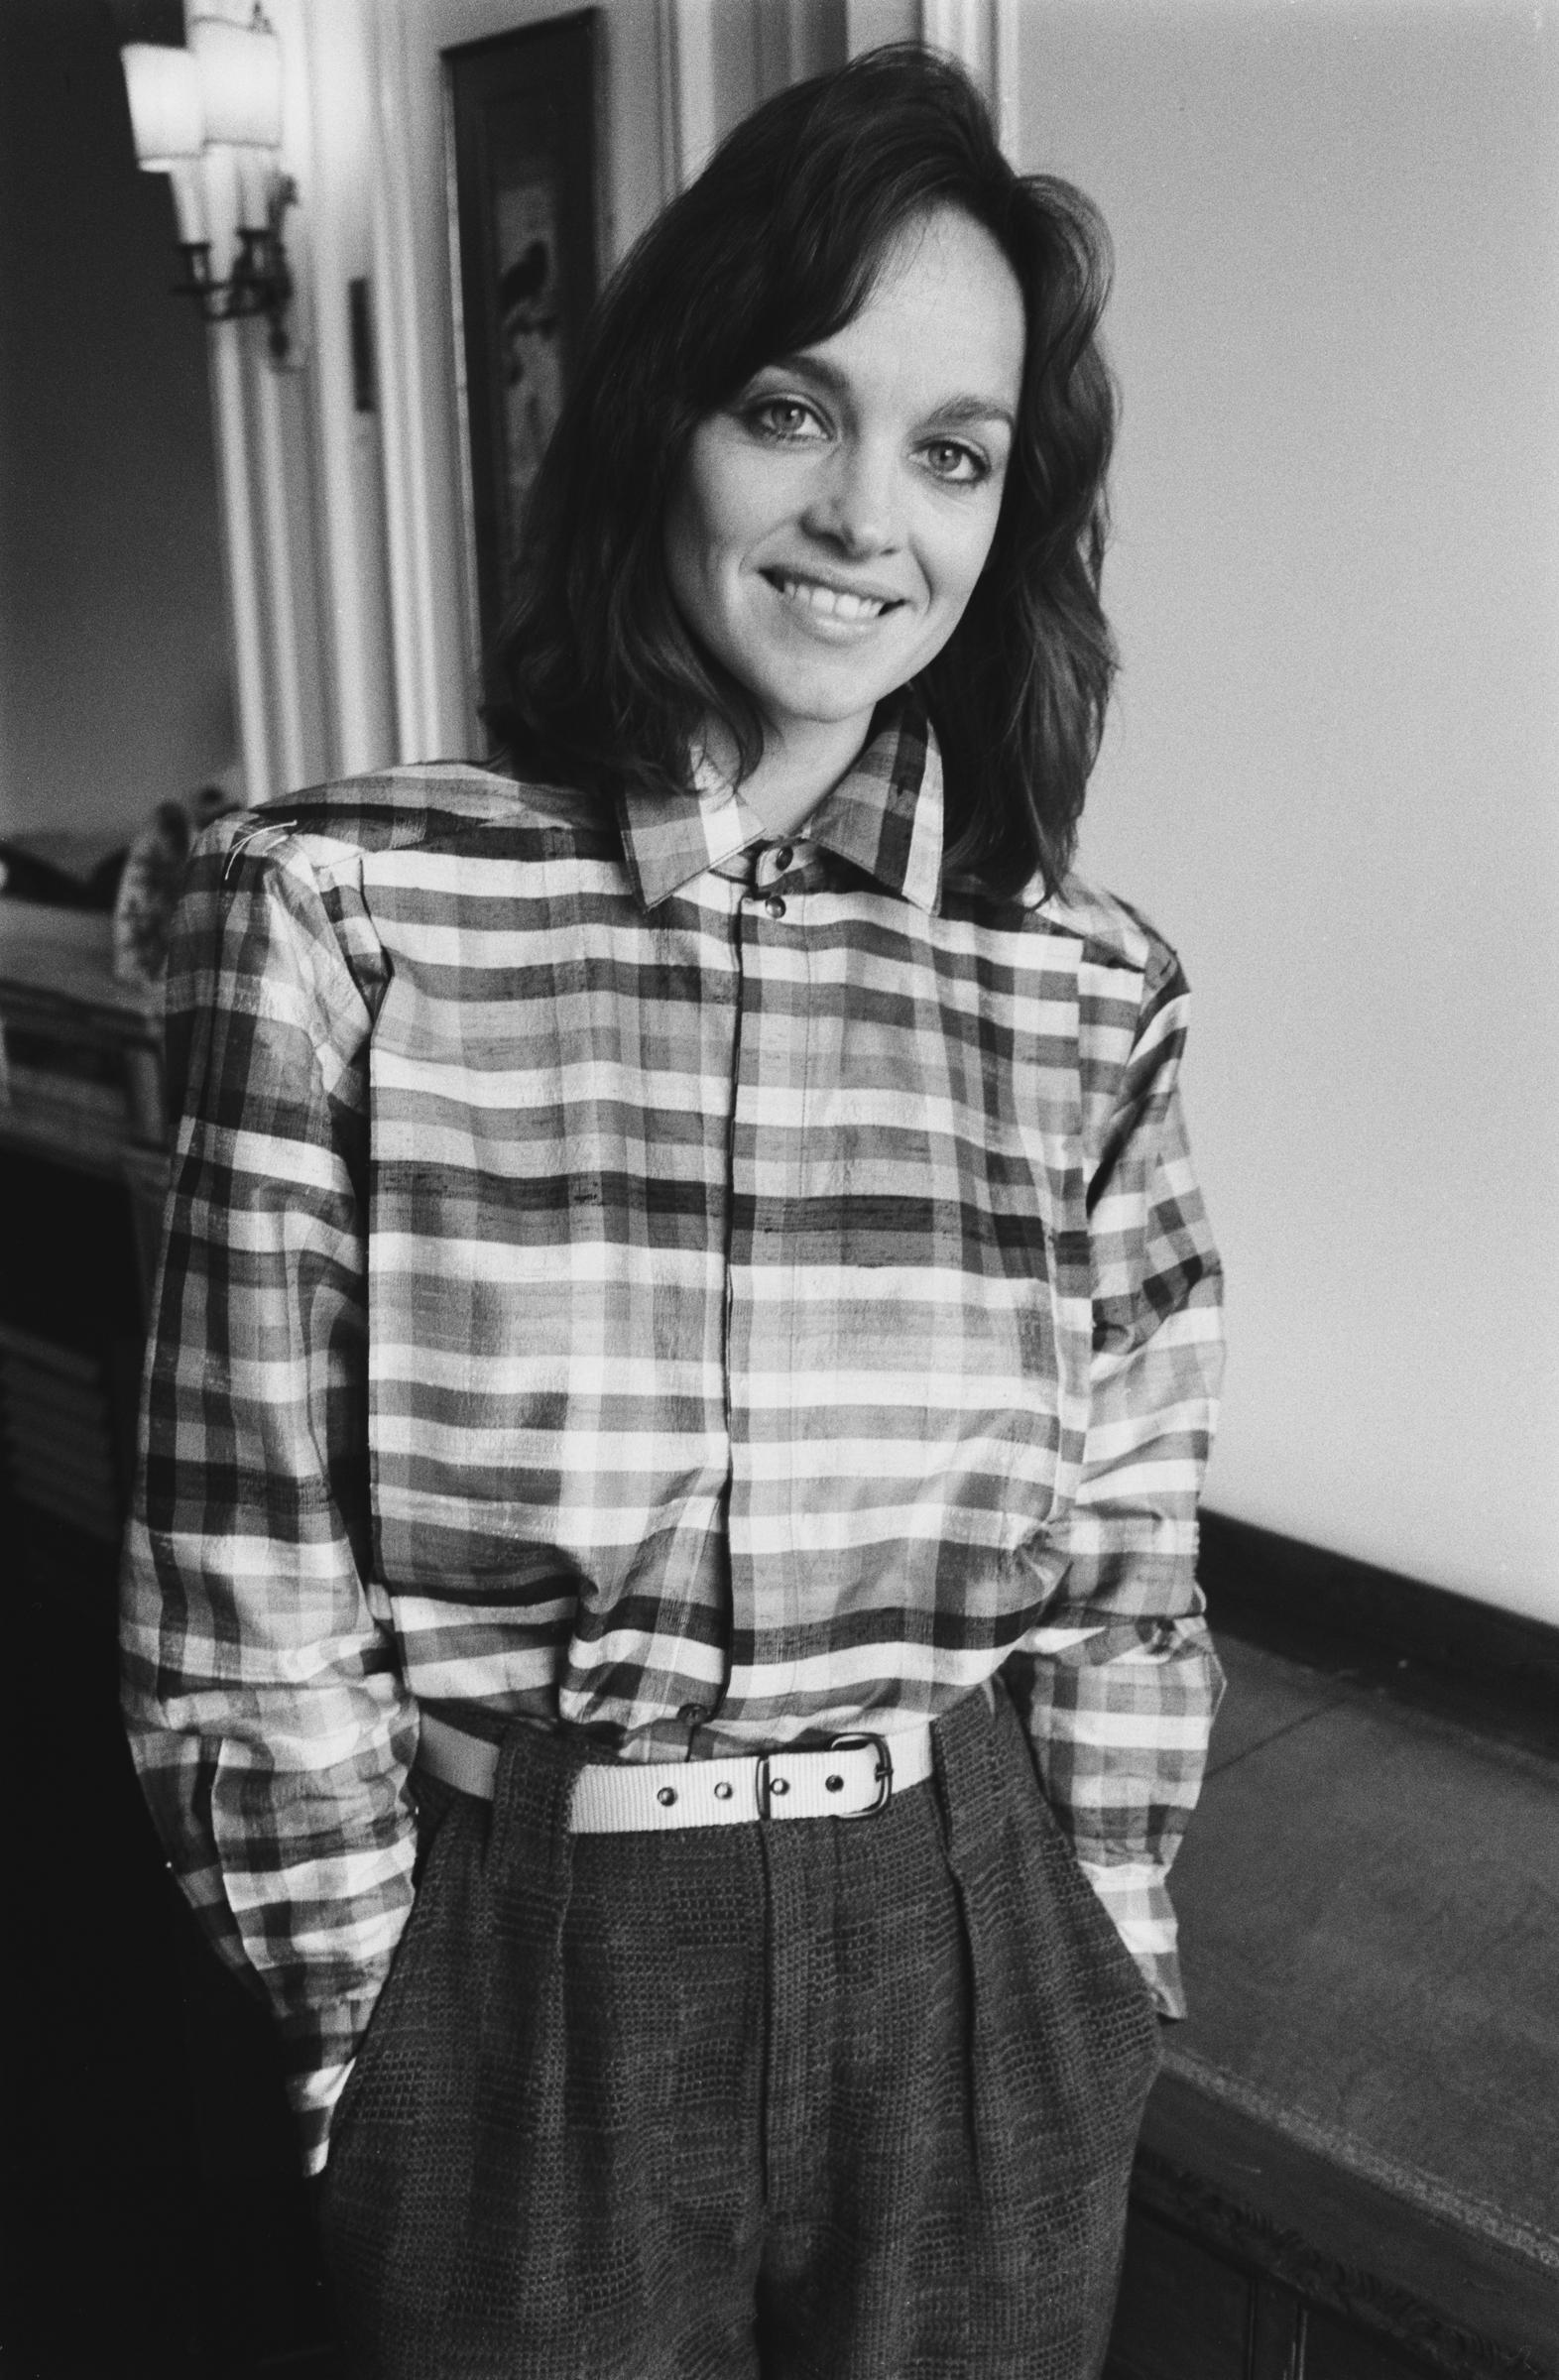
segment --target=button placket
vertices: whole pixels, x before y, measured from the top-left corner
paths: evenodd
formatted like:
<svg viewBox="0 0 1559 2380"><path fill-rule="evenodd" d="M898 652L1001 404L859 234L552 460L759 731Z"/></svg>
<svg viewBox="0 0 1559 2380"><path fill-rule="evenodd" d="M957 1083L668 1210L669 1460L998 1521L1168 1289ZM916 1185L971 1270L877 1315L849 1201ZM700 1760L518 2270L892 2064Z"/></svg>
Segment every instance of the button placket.
<svg viewBox="0 0 1559 2380"><path fill-rule="evenodd" d="M792 842L784 842L761 851L757 873L757 889L765 895L763 905L768 918L778 922L787 914L787 901L783 892L779 889L783 879L805 857L801 847Z"/></svg>
<svg viewBox="0 0 1559 2380"><path fill-rule="evenodd" d="M806 937L770 932L771 900L784 912L784 899L765 880L774 853L761 851L741 935L742 1015L730 1145L732 1226L728 1274L734 1293L729 1325L731 1485L728 1508L732 1650L725 1712L738 1714L759 1689L754 1670L761 1672L764 1704L781 1697L793 1661L781 1648L800 1623L804 1598L794 1541L793 1488L787 1479L779 1486L779 1502L762 1470L763 1430L753 1423L771 1409L771 1375L793 1365L795 1256L776 1228L792 1211L796 1162L793 1098L806 1079L807 1001L794 982L796 947ZM772 1815L766 1781L760 1787L761 1815ZM767 1382L762 1397L755 1398L750 1383L757 1374ZM794 1809L792 1792L774 1807Z"/></svg>

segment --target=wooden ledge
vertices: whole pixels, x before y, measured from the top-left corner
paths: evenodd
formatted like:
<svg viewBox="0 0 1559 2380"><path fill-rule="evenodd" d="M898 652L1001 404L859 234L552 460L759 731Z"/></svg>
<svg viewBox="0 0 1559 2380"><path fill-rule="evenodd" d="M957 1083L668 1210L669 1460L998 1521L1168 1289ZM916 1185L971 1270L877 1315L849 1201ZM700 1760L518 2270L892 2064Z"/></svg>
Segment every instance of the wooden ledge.
<svg viewBox="0 0 1559 2380"><path fill-rule="evenodd" d="M1493 1728L1456 1714L1444 1691L1396 1693L1394 1661L1371 1656L1309 1664L1232 1630L1228 1603L1210 1595L1211 1617L1231 1682L1214 1733L1204 1796L1174 1873L1191 2018L1166 2034L1166 2068L1147 2110L1136 2187L1139 2306L1175 2291L1173 2236L1216 2300L1226 2275L1230 2340L1249 2307L1271 2306L1289 2346L1264 2360L1250 2335L1222 2369L1328 2380L1364 2373L1559 2380L1559 1865L1554 1861L1559 1766L1539 1748L1523 1687ZM1213 2365L1177 2363L1139 2328L1114 2370L1214 2380ZM1379 2343L1382 2361L1351 2361L1324 2327L1337 2317Z"/></svg>
<svg viewBox="0 0 1559 2380"><path fill-rule="evenodd" d="M1134 2203L1224 2258L1291 2289L1306 2305L1329 2310L1447 2380L1551 2380L1559 2331L1559 2249L1499 2209L1458 2198L1428 2176L1401 2168L1252 2089L1247 2083L1171 2047L1144 2120L1134 2186Z"/></svg>

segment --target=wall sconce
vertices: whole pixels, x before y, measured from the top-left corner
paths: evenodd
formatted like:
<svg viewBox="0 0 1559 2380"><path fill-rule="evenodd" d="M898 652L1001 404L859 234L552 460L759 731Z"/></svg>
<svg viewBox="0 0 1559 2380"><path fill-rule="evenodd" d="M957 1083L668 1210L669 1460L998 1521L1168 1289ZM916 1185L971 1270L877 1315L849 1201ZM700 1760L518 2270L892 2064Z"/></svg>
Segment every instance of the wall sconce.
<svg viewBox="0 0 1559 2380"><path fill-rule="evenodd" d="M170 175L183 271L175 293L195 298L208 322L262 314L270 320L270 354L280 364L290 353L287 314L294 288L282 231L285 210L297 198L296 184L281 172L282 78L280 44L260 5L228 12L196 3L188 12L186 48L136 43L121 49L138 163L144 171Z"/></svg>

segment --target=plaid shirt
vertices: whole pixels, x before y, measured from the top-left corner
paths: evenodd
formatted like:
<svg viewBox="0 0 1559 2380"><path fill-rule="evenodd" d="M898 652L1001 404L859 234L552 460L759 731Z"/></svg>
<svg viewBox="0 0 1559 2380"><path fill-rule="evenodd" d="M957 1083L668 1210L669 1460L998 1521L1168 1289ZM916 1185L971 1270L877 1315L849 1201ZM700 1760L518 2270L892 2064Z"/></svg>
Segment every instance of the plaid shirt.
<svg viewBox="0 0 1559 2380"><path fill-rule="evenodd" d="M145 1391L143 1457L124 1569L125 1708L147 1794L186 1891L231 1962L259 1975L281 2021L311 2165L322 2163L329 2116L409 1913L415 1841L408 1782L421 1709L486 1736L517 1713L584 1728L624 1760L693 1757L912 1726L1003 1671L1080 1860L1168 2013L1182 2007L1164 1875L1196 1796L1219 1679L1193 1579L1195 1512L1220 1365L1219 1270L1188 1160L1175 1089L1186 988L1173 952L1128 907L1079 884L1034 906L943 883L940 759L912 705L899 705L799 834L777 846L730 789L625 804L616 824L574 796L459 766L400 770L311 792L210 829L192 864L169 979L169 1062L181 1107Z"/></svg>

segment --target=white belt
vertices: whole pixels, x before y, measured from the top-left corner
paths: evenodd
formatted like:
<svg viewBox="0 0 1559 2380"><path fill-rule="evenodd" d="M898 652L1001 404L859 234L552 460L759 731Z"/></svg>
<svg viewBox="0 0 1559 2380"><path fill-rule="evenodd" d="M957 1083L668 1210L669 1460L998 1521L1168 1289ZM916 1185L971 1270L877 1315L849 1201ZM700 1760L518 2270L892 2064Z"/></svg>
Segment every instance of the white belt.
<svg viewBox="0 0 1559 2380"><path fill-rule="evenodd" d="M886 1807L892 1795L925 1781L933 1769L932 1727L924 1723L890 1735L849 1734L820 1750L781 1750L761 1755L661 1763L588 1763L578 1774L570 1806L570 1831L576 1833L660 1831L771 1820L867 1817ZM499 1747L468 1735L431 1715L423 1715L418 1762L437 1780L483 1799L494 1798Z"/></svg>

